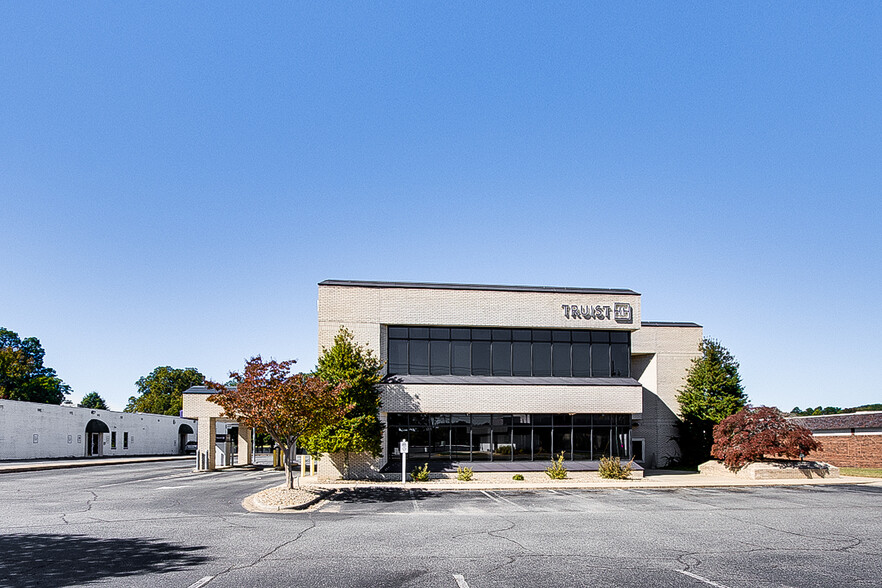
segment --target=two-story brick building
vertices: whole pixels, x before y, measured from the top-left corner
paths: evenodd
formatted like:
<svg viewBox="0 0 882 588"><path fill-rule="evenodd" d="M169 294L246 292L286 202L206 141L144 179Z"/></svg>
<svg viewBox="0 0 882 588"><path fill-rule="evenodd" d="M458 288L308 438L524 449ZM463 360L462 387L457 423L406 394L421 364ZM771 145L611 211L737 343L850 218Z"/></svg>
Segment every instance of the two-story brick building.
<svg viewBox="0 0 882 588"><path fill-rule="evenodd" d="M703 328L694 323L650 322L641 320L641 295L633 290L327 280L320 283L318 296L319 348L330 347L340 327L348 328L359 342L366 344L386 363L382 392L381 418L387 425L381 458L352 464L355 475L369 475L398 458L399 440L408 440L410 457L416 460L475 461L545 461L562 452L568 460L595 460L606 455L632 457L651 468L679 454L675 440L676 395L699 348ZM330 476L339 464L324 459L319 470Z"/></svg>

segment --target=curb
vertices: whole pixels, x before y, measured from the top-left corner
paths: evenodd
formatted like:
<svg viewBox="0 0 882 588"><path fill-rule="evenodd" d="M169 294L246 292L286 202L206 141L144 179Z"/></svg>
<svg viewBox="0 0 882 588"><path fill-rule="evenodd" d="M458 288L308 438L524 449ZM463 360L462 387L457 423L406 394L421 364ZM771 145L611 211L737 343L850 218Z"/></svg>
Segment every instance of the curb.
<svg viewBox="0 0 882 588"><path fill-rule="evenodd" d="M409 483L405 486L400 483L392 484L341 484L315 485L316 489L322 488L335 491L364 489L368 490L383 489L442 491L449 492L464 491L500 490L509 491L556 490L586 490L631 489L648 490L659 489L698 488L757 488L762 487L859 485L880 484L881 480L870 478L859 479L813 480L766 480L750 483L726 480L693 481L687 484L664 482L646 484L643 480L634 480L629 483L589 483L519 484L484 484L466 485Z"/></svg>
<svg viewBox="0 0 882 588"><path fill-rule="evenodd" d="M72 461L68 461L53 463L42 462L37 464L19 464L4 466L0 461L0 474L6 473L27 472L100 466L142 463L148 463L166 461L190 461L194 458L190 456L159 456L155 457L111 459L98 461L86 461L80 462Z"/></svg>
<svg viewBox="0 0 882 588"><path fill-rule="evenodd" d="M282 506L265 504L256 499L257 494L252 495L245 498L242 503L243 507L251 512L273 513L276 512L296 512L305 510L330 496L336 493L337 489L317 489L320 493L305 503Z"/></svg>

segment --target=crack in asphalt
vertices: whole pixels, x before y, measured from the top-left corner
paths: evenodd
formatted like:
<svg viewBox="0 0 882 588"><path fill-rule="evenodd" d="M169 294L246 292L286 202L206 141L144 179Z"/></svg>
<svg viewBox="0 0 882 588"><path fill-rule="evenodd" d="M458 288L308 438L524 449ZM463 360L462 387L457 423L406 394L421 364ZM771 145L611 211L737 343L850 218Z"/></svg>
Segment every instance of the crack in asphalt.
<svg viewBox="0 0 882 588"><path fill-rule="evenodd" d="M277 545L250 563L246 564L229 566L214 577L218 577L227 574L233 570L237 571L254 567L281 549L296 542L303 537L306 532L316 528L316 522L309 516L310 525L298 532L296 536L289 540L283 542Z"/></svg>

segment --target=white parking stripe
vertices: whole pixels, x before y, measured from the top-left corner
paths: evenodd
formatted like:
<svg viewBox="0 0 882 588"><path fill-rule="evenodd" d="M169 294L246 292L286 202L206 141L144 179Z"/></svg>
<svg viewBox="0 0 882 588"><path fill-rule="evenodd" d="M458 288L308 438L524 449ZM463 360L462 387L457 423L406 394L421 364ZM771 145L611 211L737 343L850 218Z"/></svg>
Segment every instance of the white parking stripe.
<svg viewBox="0 0 882 588"><path fill-rule="evenodd" d="M204 586L210 582L215 576L206 576L195 582L186 588L200 588Z"/></svg>
<svg viewBox="0 0 882 588"><path fill-rule="evenodd" d="M453 574L453 577L457 583L458 587L459 588L469 588L468 584L465 580L462 574Z"/></svg>
<svg viewBox="0 0 882 588"><path fill-rule="evenodd" d="M486 491L482 490L480 492L495 502L499 503L500 501L499 499L493 496Z"/></svg>
<svg viewBox="0 0 882 588"><path fill-rule="evenodd" d="M702 577L696 574L683 570L674 570L680 573L693 578L711 586L718 588L729 588L726 586Z"/></svg>

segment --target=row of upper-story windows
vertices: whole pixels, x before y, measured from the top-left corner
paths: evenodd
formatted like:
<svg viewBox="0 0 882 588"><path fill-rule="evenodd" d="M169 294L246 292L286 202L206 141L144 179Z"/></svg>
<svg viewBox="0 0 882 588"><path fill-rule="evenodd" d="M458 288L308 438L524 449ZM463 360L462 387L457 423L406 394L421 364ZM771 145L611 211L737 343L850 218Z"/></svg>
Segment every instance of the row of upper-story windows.
<svg viewBox="0 0 882 588"><path fill-rule="evenodd" d="M623 331L475 328L452 328L388 326L388 374L432 375L556 377L630 377L630 332Z"/></svg>

